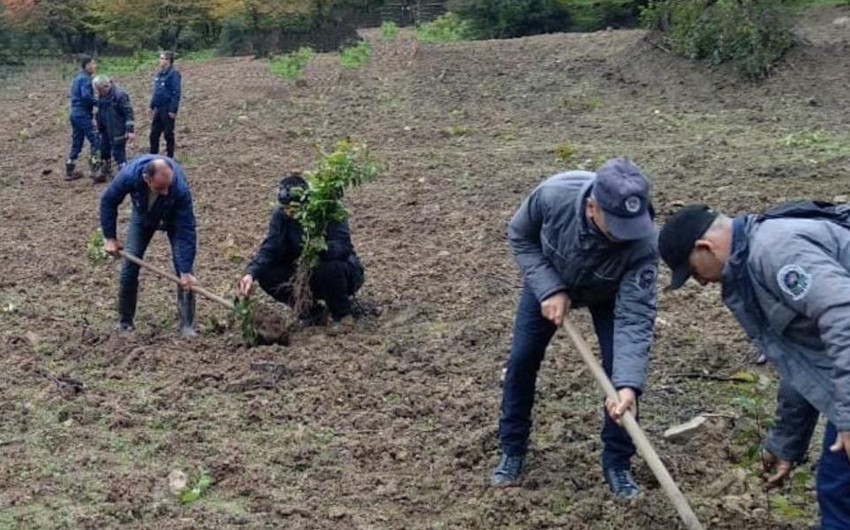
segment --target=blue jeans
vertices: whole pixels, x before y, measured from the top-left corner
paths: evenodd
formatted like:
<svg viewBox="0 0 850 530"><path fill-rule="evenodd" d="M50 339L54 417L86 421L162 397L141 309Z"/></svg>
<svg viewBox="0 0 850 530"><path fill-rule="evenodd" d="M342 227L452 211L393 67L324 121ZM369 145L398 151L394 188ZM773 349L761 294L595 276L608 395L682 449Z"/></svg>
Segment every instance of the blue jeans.
<svg viewBox="0 0 850 530"><path fill-rule="evenodd" d="M823 443L823 453L818 466L816 481L817 498L820 506L822 521L821 530L845 530L850 529L850 460L844 451L838 454L830 452L829 448L835 441L837 430L834 424L827 422Z"/></svg>
<svg viewBox="0 0 850 530"><path fill-rule="evenodd" d="M99 135L95 132L91 116L72 114L70 120L72 128L72 144L68 159L72 161L76 161L82 151L84 140L88 139L92 156L98 153L100 149L100 142Z"/></svg>
<svg viewBox="0 0 850 530"><path fill-rule="evenodd" d="M500 441L503 452L511 456L524 454L527 450L531 424L531 413L534 402L536 378L545 350L556 330L556 326L542 316L540 304L528 286L524 286L519 302L515 321L513 341L503 388L502 410L499 428ZM604 469L629 469L631 457L635 454L635 448L628 433L611 419L603 408L604 423L601 435L603 443L602 464ZM609 377L612 373L613 363L614 302L608 305L589 307L600 346L604 370Z"/></svg>
<svg viewBox="0 0 850 530"><path fill-rule="evenodd" d="M144 219L141 213L133 206L124 248L124 252L142 259L147 248L157 228L149 228L145 226ZM121 270L119 284L121 289L136 292L138 284L139 266L125 259ZM166 228L172 253L172 261L174 265L175 273L179 274L177 255L179 251L175 241L176 229Z"/></svg>

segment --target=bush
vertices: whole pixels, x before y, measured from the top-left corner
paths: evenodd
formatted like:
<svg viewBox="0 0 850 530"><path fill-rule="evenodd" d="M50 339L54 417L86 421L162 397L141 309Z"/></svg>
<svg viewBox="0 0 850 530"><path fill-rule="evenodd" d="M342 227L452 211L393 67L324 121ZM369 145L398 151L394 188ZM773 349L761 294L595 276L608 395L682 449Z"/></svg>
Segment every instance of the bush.
<svg viewBox="0 0 850 530"><path fill-rule="evenodd" d="M449 12L431 22L421 25L416 28L416 37L420 42L427 43L454 42L468 40L475 37L473 31L469 23L456 14Z"/></svg>
<svg viewBox="0 0 850 530"><path fill-rule="evenodd" d="M473 35L477 38L509 38L544 33L562 31L567 28L569 17L564 0L449 0L448 9L468 23Z"/></svg>
<svg viewBox="0 0 850 530"><path fill-rule="evenodd" d="M371 46L367 42L363 41L353 46L347 47L341 50L340 55L340 63L343 68L357 68L368 62L371 56L372 52Z"/></svg>
<svg viewBox="0 0 850 530"><path fill-rule="evenodd" d="M646 4L648 0L559 0L559 3L569 16L569 29L577 31L594 31L606 28L610 26L620 27L627 26L633 26L638 19L640 7Z"/></svg>
<svg viewBox="0 0 850 530"><path fill-rule="evenodd" d="M714 66L727 62L733 64L749 78L756 80L766 77L782 57L797 43L791 29L791 16L781 3L773 0L654 0L642 11L641 22L652 31L652 37L659 39L675 53L689 58L703 60Z"/></svg>
<svg viewBox="0 0 850 530"><path fill-rule="evenodd" d="M315 54L314 49L307 47L303 47L298 50L289 54L277 57L273 59L269 62L269 71L273 74L281 77L285 79L296 80L301 76L308 62Z"/></svg>
<svg viewBox="0 0 850 530"><path fill-rule="evenodd" d="M384 40L391 41L395 40L398 35L399 31L399 27L395 22L389 21L384 21L381 26L381 33Z"/></svg>

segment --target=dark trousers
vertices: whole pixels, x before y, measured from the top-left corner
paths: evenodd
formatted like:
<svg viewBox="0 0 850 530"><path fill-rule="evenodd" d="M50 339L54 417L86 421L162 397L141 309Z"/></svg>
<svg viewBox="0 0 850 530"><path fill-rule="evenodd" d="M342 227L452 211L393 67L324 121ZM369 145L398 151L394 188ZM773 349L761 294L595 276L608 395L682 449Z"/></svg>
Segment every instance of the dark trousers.
<svg viewBox="0 0 850 530"><path fill-rule="evenodd" d="M547 347L556 330L556 326L542 316L540 304L529 287L524 285L519 302L515 321L513 341L503 388L502 410L499 427L500 442L504 453L511 456L524 454L527 450L531 426L531 414L534 402L536 378ZM604 423L601 435L603 443L602 464L604 469L621 469L629 467L631 458L635 453L635 448L628 433L611 419L603 408ZM614 303L609 305L589 307L601 351L604 371L610 378L613 370Z"/></svg>
<svg viewBox="0 0 850 530"><path fill-rule="evenodd" d="M124 247L125 252L142 259L147 248L156 230L145 226L142 215L134 207L130 218L128 231ZM139 266L124 259L120 275L120 288L136 292L138 286ZM179 248L175 243L176 230L166 230L172 253L172 260L175 271L179 276L179 270L177 266Z"/></svg>
<svg viewBox="0 0 850 530"><path fill-rule="evenodd" d="M347 261L329 261L319 263L313 272L309 283L314 299L325 301L333 319L338 320L352 313L350 297L360 288L352 264ZM294 271L289 269L273 269L263 274L258 278L261 288L278 301L291 306L294 301L294 296L291 282Z"/></svg>
<svg viewBox="0 0 850 530"><path fill-rule="evenodd" d="M846 452L832 453L828 448L835 442L837 430L834 424L830 422L826 426L823 443L823 453L818 466L816 481L817 496L821 512L822 522L821 530L843 530L850 529L850 461Z"/></svg>
<svg viewBox="0 0 850 530"><path fill-rule="evenodd" d="M160 135L164 135L166 144L166 153L169 158L173 158L175 149L175 139L174 132L176 120L169 117L167 109L155 109L152 121L150 135L150 154L159 154Z"/></svg>
<svg viewBox="0 0 850 530"><path fill-rule="evenodd" d="M70 118L72 129L72 143L70 152L68 157L72 162L77 160L83 148L84 140L88 139L92 156L98 153L100 149L100 143L99 136L95 131L91 116L81 115L74 115L72 114Z"/></svg>
<svg viewBox="0 0 850 530"><path fill-rule="evenodd" d="M101 136L101 146L100 151L102 160L106 161L114 159L116 163L120 168L126 161L126 140L122 138L120 140L114 141L110 140L109 135L104 132Z"/></svg>

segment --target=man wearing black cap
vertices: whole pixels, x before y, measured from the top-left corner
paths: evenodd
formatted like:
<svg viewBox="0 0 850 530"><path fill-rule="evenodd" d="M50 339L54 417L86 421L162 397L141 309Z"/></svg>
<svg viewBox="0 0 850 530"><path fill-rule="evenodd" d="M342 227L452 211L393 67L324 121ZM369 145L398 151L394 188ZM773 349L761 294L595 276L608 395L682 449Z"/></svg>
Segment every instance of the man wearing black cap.
<svg viewBox="0 0 850 530"><path fill-rule="evenodd" d="M604 370L618 390L620 404L605 402L602 462L604 478L617 499L633 499L641 491L631 475L630 464L635 448L628 434L617 422L626 409L635 409L644 384L656 313L657 233L651 216L650 185L640 168L628 159L618 158L607 162L597 172L573 171L553 176L540 184L522 204L511 220L508 229L510 243L524 280L515 321L512 347L505 374L499 433L503 456L491 476L491 485L498 487L518 485L525 463L537 375L546 347L571 308L585 307L589 309L600 346Z"/></svg>
<svg viewBox="0 0 850 530"><path fill-rule="evenodd" d="M308 183L296 172L280 181L278 192L278 200L280 207L273 212L267 236L248 267L247 272L237 285L237 293L244 298L249 295L256 279L261 288L278 301L292 306L294 294L291 281L296 272L302 249L303 230L299 222L293 215L293 203L300 201L304 190L308 187ZM351 298L364 283L364 270L353 248L348 221L329 223L326 236L327 249L320 257L320 261L310 277L310 289L317 302L304 314L299 316L301 325L306 326L318 323L329 310L332 318L331 329L336 332L349 330L353 325ZM328 306L326 310L317 300L324 300Z"/></svg>
<svg viewBox="0 0 850 530"><path fill-rule="evenodd" d="M780 485L795 465L805 458L820 413L827 417L822 454L817 473L817 494L822 516L822 530L850 529L850 206L810 202L785 204L761 216L747 215L731 219L703 205L688 205L669 218L659 237L659 253L674 273L670 289L678 289L692 276L701 284L722 283L722 301L733 313L748 335L779 371L780 377L776 423L766 439L763 455L764 470L774 473L766 479L768 488Z"/></svg>

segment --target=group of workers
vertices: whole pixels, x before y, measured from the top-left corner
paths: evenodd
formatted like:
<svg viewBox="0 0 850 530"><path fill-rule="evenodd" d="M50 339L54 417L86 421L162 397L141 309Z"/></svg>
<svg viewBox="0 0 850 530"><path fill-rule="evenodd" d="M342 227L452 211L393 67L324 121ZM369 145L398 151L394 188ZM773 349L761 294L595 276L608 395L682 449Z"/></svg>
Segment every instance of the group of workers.
<svg viewBox="0 0 850 530"><path fill-rule="evenodd" d="M588 308L605 370L617 390L618 400L606 400L603 409L601 468L603 478L615 498L629 501L642 493L630 470L636 446L619 423L627 410L637 415L639 398L644 391L656 320L659 261L663 259L673 274L668 290L680 289L690 277L701 284L722 283L722 299L761 352L775 365L781 377L776 420L764 446L763 460L771 488L781 483L806 456L819 416L827 418L822 455L817 468L817 494L824 530L850 529L850 205L803 202L784 205L762 215L726 216L703 204L685 206L669 216L660 232L656 229L650 183L641 168L627 158L616 158L596 170L559 173L535 187L508 223L508 240L523 277L503 386L499 435L502 455L489 480L494 487L519 486L526 465L537 374L549 342L571 310ZM164 230L169 237L175 271L179 274L178 311L182 335L194 335L193 269L196 245L196 225L186 173L174 159L173 126L179 103L180 76L172 69L173 55L163 54L152 100L152 154L154 135L165 132L169 156L143 155L125 165L115 149L132 135L132 114L126 94L111 83L94 81L99 98L86 91L89 80L75 80L72 95L74 145L68 164L73 167L83 136L88 136L95 151L99 141L91 133L91 108L97 105L102 160L109 160L109 148L121 168L101 199L101 225L109 254L123 250L141 258L156 230ZM300 174L288 174L278 185L278 207L272 215L267 236L236 287L239 296L249 296L255 283L279 302L293 304L292 280L302 248L302 228L292 210L309 184ZM335 327L351 327L351 298L364 282L364 270L354 250L347 221L328 226L327 247L309 282L315 301L299 318L304 325L316 324L329 311ZM119 293L119 328L133 330L139 267L125 260L121 271ZM125 246L118 240L116 228L117 208L128 194L133 204ZM94 74L93 62L88 61L78 79Z"/></svg>

